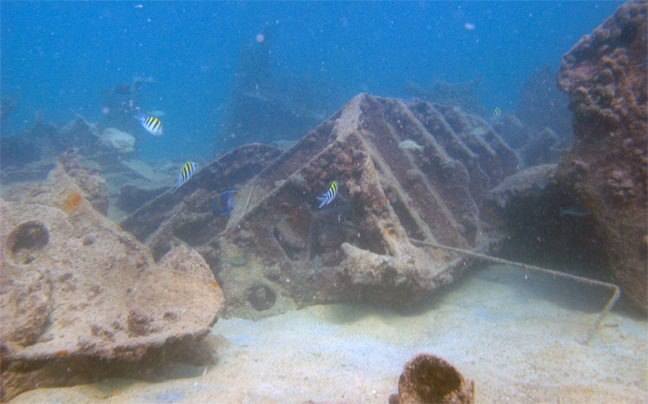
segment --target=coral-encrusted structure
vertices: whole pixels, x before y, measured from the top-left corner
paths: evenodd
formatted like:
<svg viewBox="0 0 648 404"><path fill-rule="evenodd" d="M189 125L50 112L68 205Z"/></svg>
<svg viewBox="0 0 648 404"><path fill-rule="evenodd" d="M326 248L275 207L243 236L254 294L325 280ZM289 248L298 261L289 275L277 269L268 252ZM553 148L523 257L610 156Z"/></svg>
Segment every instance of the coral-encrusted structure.
<svg viewBox="0 0 648 404"><path fill-rule="evenodd" d="M171 192L173 183L169 184L168 190L138 209L120 223L122 228L134 234L137 238L151 247L153 256L157 261L175 246L185 243L193 247L200 247L225 228L229 215L215 215L212 211L212 205L220 192L239 188L281 154L281 150L270 146L259 144L250 144L239 148L221 157L199 171L186 183L174 193ZM211 253L208 248L202 255L212 264Z"/></svg>
<svg viewBox="0 0 648 404"><path fill-rule="evenodd" d="M416 101L410 104L394 99L383 99L362 94L273 162L240 190L237 205L224 233L218 237L219 263L218 273L228 299L228 311L244 315L254 311L271 314L295 301L298 305L326 302L361 300L400 306L411 304L438 287L449 282L463 269L464 261L457 257L423 249L412 244L409 238L471 248L485 245L487 241L478 217L478 206L488 188L516 169L517 160L513 152L492 132L486 137L471 135L471 131L486 123L457 109ZM333 203L320 208L315 198L326 192L333 181L339 181L339 193ZM245 268L231 264L231 256L247 254L250 258ZM408 149L399 146L405 140L415 141L421 148Z"/></svg>
<svg viewBox="0 0 648 404"><path fill-rule="evenodd" d="M264 270L265 276L241 276L241 269L222 259L219 273L228 301L228 309L236 310L237 305L257 307L258 293L277 301L288 295L301 304L322 301L361 300L396 306L410 305L429 292L452 281L465 265L462 259L419 247L410 242L410 238L469 248L484 246L487 240L479 217L479 204L490 187L515 170L517 159L513 151L491 131L484 136L471 135L475 128L487 125L481 118L465 114L457 108L439 106L419 101L408 103L395 99L384 99L362 94L273 162L240 190L238 204L219 242L220 251L252 252L256 265L262 268L278 267L280 272ZM333 181L339 181L339 191L335 202L320 209L314 198L326 192ZM401 144L409 139L422 147L409 149Z"/></svg>
<svg viewBox="0 0 648 404"><path fill-rule="evenodd" d="M233 151L199 172L175 194L165 193L133 213L121 223L123 227L151 246L157 258L182 240L197 249L211 266L227 298L227 314L256 318L273 315L298 306L317 303L361 300L396 306L410 305L463 271L466 262L458 256L414 245L409 238L468 248L483 247L489 242L479 218L479 206L488 190L516 170L518 161L514 152L479 117L467 114L458 108L417 101L409 103L396 99L385 99L362 94L285 152L273 155L277 149L252 145ZM232 216L218 215L209 211L218 193L229 189L239 190ZM338 194L330 204L320 207L316 198L327 192L333 180L339 182ZM246 161L258 161L256 176L250 176L251 169L243 170Z"/></svg>
<svg viewBox="0 0 648 404"><path fill-rule="evenodd" d="M441 404L474 404L474 382L466 379L450 363L439 357L429 354L419 354L407 362L399 379L398 404L426 404L430 403Z"/></svg>
<svg viewBox="0 0 648 404"><path fill-rule="evenodd" d="M129 375L129 371L147 370L147 364L159 363L171 349L187 349L196 344L208 333L224 303L223 295L208 266L198 253L184 246L174 248L156 265L147 247L95 210L61 164L50 175L46 184L19 187L5 194L0 202L1 231L3 252L0 263L0 339L11 364L2 374L2 384L7 400L24 390L40 386L58 386L87 382L110 375Z"/></svg>
<svg viewBox="0 0 648 404"><path fill-rule="evenodd" d="M645 1L632 1L624 4L606 21L590 35L585 36L564 56L558 79L559 87L570 95L570 107L574 114L574 134L577 140L570 155L565 158L558 168L558 179L576 190L594 216L605 239L605 248L611 261L612 269L623 292L640 310L647 311L648 278L647 273L647 178L648 166L647 143L648 124L647 107L648 88L647 81L647 6Z"/></svg>

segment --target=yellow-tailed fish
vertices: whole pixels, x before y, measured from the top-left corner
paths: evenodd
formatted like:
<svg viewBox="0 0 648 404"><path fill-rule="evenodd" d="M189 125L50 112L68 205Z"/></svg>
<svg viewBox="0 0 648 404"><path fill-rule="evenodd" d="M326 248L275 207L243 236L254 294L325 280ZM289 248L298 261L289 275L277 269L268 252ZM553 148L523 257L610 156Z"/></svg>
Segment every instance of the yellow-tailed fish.
<svg viewBox="0 0 648 404"><path fill-rule="evenodd" d="M335 199L338 189L338 181L333 181L327 193L322 196L317 198L321 203L319 207L320 208L321 208L326 204L328 204Z"/></svg>
<svg viewBox="0 0 648 404"><path fill-rule="evenodd" d="M492 128L495 123L499 120L501 114L501 110L497 107L496 107L490 119L489 124L489 128Z"/></svg>
<svg viewBox="0 0 648 404"><path fill-rule="evenodd" d="M140 111L137 107L138 114L134 117L139 120L142 126L151 134L155 136L159 136L163 135L163 126L160 120L157 118L143 114Z"/></svg>
<svg viewBox="0 0 648 404"><path fill-rule="evenodd" d="M174 192L185 183L186 183L196 171L198 164L192 161L188 161L183 167L180 173L173 192Z"/></svg>

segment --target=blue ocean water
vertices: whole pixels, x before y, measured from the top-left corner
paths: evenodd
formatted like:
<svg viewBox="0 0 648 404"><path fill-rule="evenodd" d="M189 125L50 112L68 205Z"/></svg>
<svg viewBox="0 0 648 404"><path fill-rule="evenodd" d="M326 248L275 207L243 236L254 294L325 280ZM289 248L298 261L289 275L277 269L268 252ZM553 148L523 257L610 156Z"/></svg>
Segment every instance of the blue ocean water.
<svg viewBox="0 0 648 404"><path fill-rule="evenodd" d="M275 33L271 50L272 68L279 74L334 82L345 101L363 90L379 96L408 97L402 89L406 80L423 85L439 80L450 82L468 82L483 74L479 95L485 108L515 109L522 86L534 69L548 64L557 68L564 53L611 15L621 2L300 2L77 2L45 2L1 1L1 89L3 96L19 96L19 108L3 122L3 136L30 128L37 111L48 121L68 121L78 114L93 122L101 117L104 89L131 82L132 76L153 77L158 84L147 86L139 102L143 110L164 110L165 137L144 136L139 158L150 159L212 157L214 149L228 150L226 140L217 136L236 74L241 49L268 26Z"/></svg>

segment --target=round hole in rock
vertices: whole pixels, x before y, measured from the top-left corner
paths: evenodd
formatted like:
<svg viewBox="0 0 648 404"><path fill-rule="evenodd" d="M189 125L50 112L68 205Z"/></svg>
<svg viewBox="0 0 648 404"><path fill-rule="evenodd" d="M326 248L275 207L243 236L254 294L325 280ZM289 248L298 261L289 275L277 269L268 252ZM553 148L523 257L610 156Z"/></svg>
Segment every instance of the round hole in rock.
<svg viewBox="0 0 648 404"><path fill-rule="evenodd" d="M44 247L49 243L49 234L47 229L44 224L36 221L29 221L19 225L8 235L6 243L6 250L9 256L8 258L15 264L28 264L35 260L44 252Z"/></svg>
<svg viewBox="0 0 648 404"><path fill-rule="evenodd" d="M276 293L269 287L265 285L261 285L248 289L248 299L251 304L255 310L259 311L263 311L268 309L272 307L276 300Z"/></svg>

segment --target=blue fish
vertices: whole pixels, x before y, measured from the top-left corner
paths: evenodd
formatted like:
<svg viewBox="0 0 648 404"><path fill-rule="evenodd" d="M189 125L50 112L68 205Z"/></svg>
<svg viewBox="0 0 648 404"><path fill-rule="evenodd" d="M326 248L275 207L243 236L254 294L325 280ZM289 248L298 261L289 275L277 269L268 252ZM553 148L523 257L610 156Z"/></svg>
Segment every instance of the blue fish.
<svg viewBox="0 0 648 404"><path fill-rule="evenodd" d="M231 190L220 193L215 200L212 206L212 211L217 214L231 214L236 204L238 196L238 190Z"/></svg>
<svg viewBox="0 0 648 404"><path fill-rule="evenodd" d="M322 196L317 198L321 203L318 208L322 208L325 204L328 204L334 200L337 194L338 188L338 181L333 181L333 183L331 184L328 192Z"/></svg>
<svg viewBox="0 0 648 404"><path fill-rule="evenodd" d="M492 128L495 123L498 122L501 114L501 110L497 107L496 107L489 121L489 128Z"/></svg>
<svg viewBox="0 0 648 404"><path fill-rule="evenodd" d="M183 167L180 173L173 192L174 192L186 182L188 181L195 172L197 168L198 164L192 161L188 161Z"/></svg>
<svg viewBox="0 0 648 404"><path fill-rule="evenodd" d="M138 114L134 117L139 120L142 126L150 133L155 136L159 136L163 135L163 127L161 121L155 117L149 116L142 114L139 108L137 108Z"/></svg>

